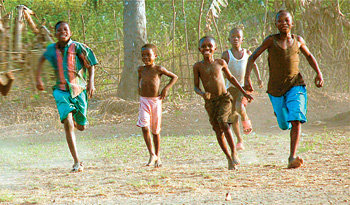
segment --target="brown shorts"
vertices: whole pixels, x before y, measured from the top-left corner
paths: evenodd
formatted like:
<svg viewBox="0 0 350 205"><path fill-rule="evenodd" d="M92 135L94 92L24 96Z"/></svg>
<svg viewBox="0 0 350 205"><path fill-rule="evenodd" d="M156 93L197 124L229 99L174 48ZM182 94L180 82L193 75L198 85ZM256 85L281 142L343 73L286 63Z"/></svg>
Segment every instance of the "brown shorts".
<svg viewBox="0 0 350 205"><path fill-rule="evenodd" d="M228 92L225 94L221 95L205 101L205 108L208 114L210 123L213 127L219 125L219 123L227 123L232 109L232 104L231 102L232 100Z"/></svg>

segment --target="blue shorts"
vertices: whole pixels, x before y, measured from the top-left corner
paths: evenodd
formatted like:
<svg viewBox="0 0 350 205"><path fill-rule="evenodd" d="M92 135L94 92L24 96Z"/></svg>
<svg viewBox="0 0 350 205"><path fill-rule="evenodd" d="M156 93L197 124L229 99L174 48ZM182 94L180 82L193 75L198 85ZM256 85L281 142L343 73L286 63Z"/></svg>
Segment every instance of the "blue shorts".
<svg viewBox="0 0 350 205"><path fill-rule="evenodd" d="M278 124L280 128L284 130L291 129L291 121L299 121L304 124L307 120L306 116L307 110L307 94L305 86L295 86L288 90L284 95L277 97L268 94L273 107L273 109L277 118Z"/></svg>

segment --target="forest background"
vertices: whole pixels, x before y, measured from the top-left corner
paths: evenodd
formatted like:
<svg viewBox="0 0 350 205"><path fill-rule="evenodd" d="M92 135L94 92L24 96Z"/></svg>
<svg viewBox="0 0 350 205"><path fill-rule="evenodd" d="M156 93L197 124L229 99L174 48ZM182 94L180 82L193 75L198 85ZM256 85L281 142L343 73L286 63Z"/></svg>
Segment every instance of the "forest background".
<svg viewBox="0 0 350 205"><path fill-rule="evenodd" d="M229 48L227 39L229 31L234 27L238 26L244 28L244 47L253 51L268 35L277 32L274 23L274 18L277 11L283 8L291 11L294 17L295 25L293 32L304 37L307 45L318 61L326 82L325 89L330 92L350 92L350 49L349 36L350 24L349 19L350 5L348 0L334 0L330 1L318 0L312 1L300 0L281 1L269 0L229 0L226 9L218 3L218 18L210 18L212 31L207 29L209 8L213 2L208 0L198 1L187 0L177 1L160 1L146 0L145 5L145 10L147 33L147 42L156 44L159 52L157 62L175 73L180 77L170 96L170 100L180 98L192 98L193 94L192 66L200 57L197 47L199 37L206 35L212 35L218 40L217 58L221 56L221 52ZM14 0L3 2L2 14L12 12L12 17L16 17L16 6L23 5L34 11L38 18L32 18L37 25L45 24L52 34L55 33L53 27L57 21L64 20L69 22L73 35L72 39L86 44L93 49L100 63L96 70L96 98L103 98L118 95L118 88L124 67L124 50L123 15L125 2L112 0L58 0L54 1L30 0ZM38 49L35 43L35 34L26 26L22 36L24 53L30 51L31 55L24 55L25 60L18 64L14 63L10 66L2 66L1 71L17 68L24 69L14 75L19 79L15 84L14 91L22 94L10 97L6 100L24 100L17 98L29 97L35 100L40 100L40 96L49 94L54 81L52 68L47 64L45 78L47 85L47 94L38 94L32 77L36 67L37 60L45 47ZM310 85L314 77L314 72L302 56L301 70ZM265 83L268 77L267 58L266 54L257 61ZM125 92L133 91L137 88L127 87ZM129 75L135 75L134 71Z"/></svg>

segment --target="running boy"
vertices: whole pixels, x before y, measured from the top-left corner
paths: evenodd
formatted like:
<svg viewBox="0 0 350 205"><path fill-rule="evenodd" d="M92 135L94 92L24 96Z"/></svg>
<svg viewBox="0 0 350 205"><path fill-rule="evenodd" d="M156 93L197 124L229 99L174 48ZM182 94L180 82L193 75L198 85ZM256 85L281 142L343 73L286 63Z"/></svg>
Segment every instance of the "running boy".
<svg viewBox="0 0 350 205"><path fill-rule="evenodd" d="M231 73L237 80L240 86L244 86L244 78L248 59L251 54L250 51L241 47L244 39L243 36L243 30L239 28L234 28L230 31L228 40L231 44L232 48L226 51L222 55L222 57L226 62ZM232 112L230 118L229 123L232 123L232 127L235 134L237 138L236 150L244 150L243 139L240 132L238 116L240 114L241 118L244 134L250 134L252 131L252 127L251 122L248 116L245 108L247 104L246 99L241 92L226 79L226 88L231 95L233 99ZM258 80L259 87L262 88L263 84L260 78L259 72L255 63L254 64L254 70Z"/></svg>
<svg viewBox="0 0 350 205"><path fill-rule="evenodd" d="M40 58L36 75L37 89L41 91L44 90L44 85L41 79L41 74L44 61L48 59L55 71L56 77L56 84L53 88L53 96L55 99L62 124L63 122L67 142L74 161L72 172L78 172L83 170L82 164L79 160L76 145L76 139L74 131L74 127L81 131L85 130L87 123L86 113L87 115L88 98L91 98L95 90L94 83L94 67L98 62L92 50L86 46L71 39L72 34L68 23L61 21L55 25L55 35L59 42L49 45L41 58ZM86 82L86 70L88 70L89 76L88 82Z"/></svg>
<svg viewBox="0 0 350 205"><path fill-rule="evenodd" d="M282 10L277 13L275 20L275 24L280 33L268 36L258 48L253 53L249 58L245 78L245 88L252 91L251 82L249 78L254 61L267 49L268 51L269 75L269 79L267 92L273 107L280 128L284 130L291 129L290 134L291 139L290 146L290 153L288 161L288 168L299 168L303 163L303 158L296 156L296 152L301 132L301 124L306 122L307 98L307 94L304 81L299 71L299 50L305 56L311 67L315 70L316 74L315 83L317 87L322 87L324 83L322 75L316 60L307 47L303 38L297 35L291 34L291 30L293 26L293 20L291 15L287 10Z"/></svg>
<svg viewBox="0 0 350 205"><path fill-rule="evenodd" d="M159 153L160 145L161 116L162 112L162 101L167 95L170 88L174 85L178 78L175 74L167 70L163 67L155 64L154 62L157 57L157 49L155 45L151 44L146 44L141 48L142 60L145 65L138 68L138 89L140 97L140 101L139 114L137 125L142 128L143 135L150 157L148 163L145 165L148 166L155 165L153 166L158 167L162 166L162 165ZM160 91L160 85L161 77L163 74L167 76L171 79L167 85ZM153 141L154 147L153 149L150 133L151 132L153 136Z"/></svg>
<svg viewBox="0 0 350 205"><path fill-rule="evenodd" d="M193 67L194 77L194 89L196 93L204 98L205 102L205 108L208 113L209 119L213 129L215 131L218 142L228 161L228 170L236 169L236 166L240 164L240 162L236 152L233 138L231 130L228 124L228 119L232 108L230 95L227 92L223 73L229 81L241 91L246 98L250 101L253 99L251 95L247 94L239 84L234 76L230 72L228 69L227 64L224 59L214 59L214 51L217 49L215 39L206 35L205 37L201 38L199 42L199 50L203 56L203 60L195 63ZM199 85L201 79L205 92L201 91ZM224 135L231 150L230 154L223 136Z"/></svg>
<svg viewBox="0 0 350 205"><path fill-rule="evenodd" d="M6 96L11 88L12 85L14 80L14 77L11 71L9 72L8 72L5 74L7 78L8 82L7 80L7 84L3 84L3 83L0 79L0 93L4 96Z"/></svg>

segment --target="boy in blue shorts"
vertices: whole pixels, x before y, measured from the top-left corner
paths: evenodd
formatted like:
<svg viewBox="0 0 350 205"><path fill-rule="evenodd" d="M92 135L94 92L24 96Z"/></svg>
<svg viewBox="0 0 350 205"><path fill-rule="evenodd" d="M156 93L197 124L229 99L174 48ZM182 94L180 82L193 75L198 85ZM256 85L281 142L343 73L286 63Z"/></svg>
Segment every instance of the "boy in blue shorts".
<svg viewBox="0 0 350 205"><path fill-rule="evenodd" d="M245 78L245 89L249 91L253 90L251 83L250 76L253 63L267 48L268 52L269 74L268 90L267 91L275 113L280 128L284 130L291 129L290 136L291 136L290 151L290 155L288 161L288 168L299 168L303 163L303 159L295 155L300 138L301 130L301 124L307 122L306 113L307 95L304 81L299 71L299 50L305 56L311 67L315 70L316 74L315 83L317 87L322 87L324 83L322 75L316 60L307 47L303 38L297 35L291 34L291 30L293 26L293 19L290 13L284 9L276 13L275 24L280 33L268 36L258 48L253 53L249 58Z"/></svg>
<svg viewBox="0 0 350 205"><path fill-rule="evenodd" d="M86 127L87 122L86 113L87 115L88 98L91 98L95 90L94 83L94 67L98 62L92 50L83 44L70 39L72 34L68 23L61 21L55 25L55 35L59 42L49 45L41 58L40 58L36 75L37 89L41 91L44 90L44 85L41 79L42 66L45 60L48 60L51 64L55 71L56 77L56 84L53 88L53 95L55 99L61 121L64 125L67 143L74 161L72 172L78 172L83 170L82 163L79 161L76 146L76 140L74 131L74 127L81 131L83 131ZM86 82L86 70L88 70L89 76L89 80Z"/></svg>

